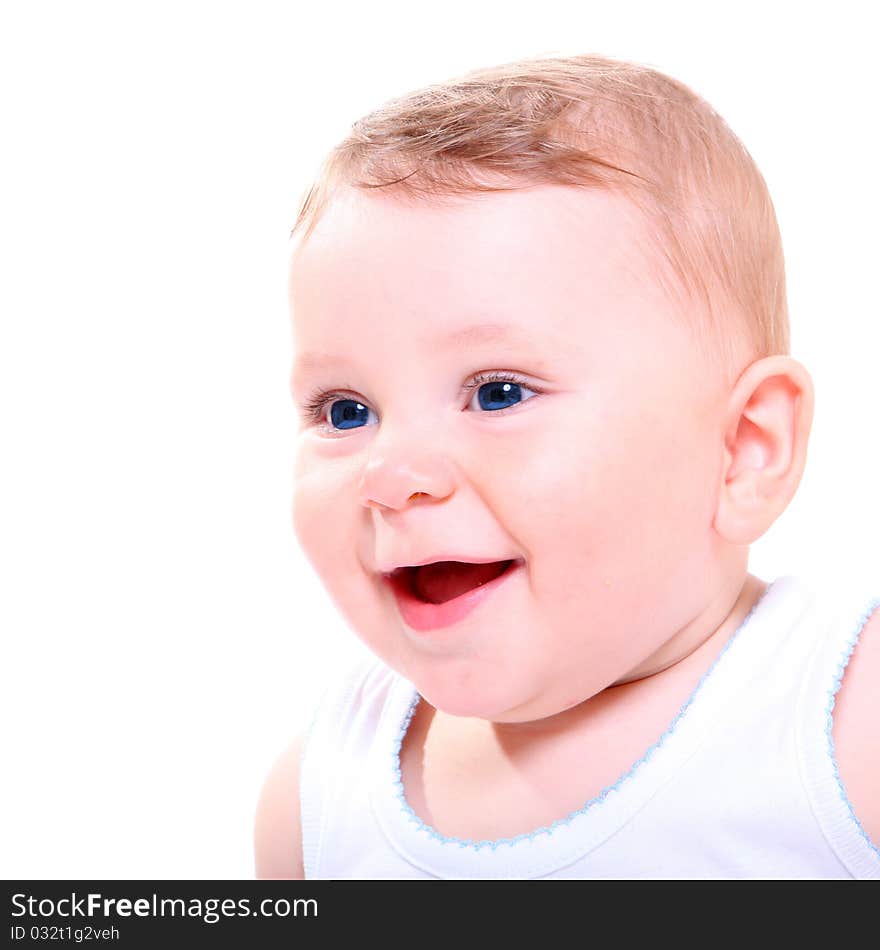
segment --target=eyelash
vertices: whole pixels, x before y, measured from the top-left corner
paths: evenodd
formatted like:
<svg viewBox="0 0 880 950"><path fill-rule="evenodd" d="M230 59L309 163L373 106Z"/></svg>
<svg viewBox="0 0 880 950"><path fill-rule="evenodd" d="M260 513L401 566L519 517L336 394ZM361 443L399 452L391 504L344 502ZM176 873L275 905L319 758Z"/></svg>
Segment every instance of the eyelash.
<svg viewBox="0 0 880 950"><path fill-rule="evenodd" d="M462 386L460 392L460 396L470 395L481 386L493 382L509 382L517 384L537 394L544 392L517 374L510 372L491 372L478 374L472 380ZM341 392L317 390L303 403L302 412L307 422L316 423L321 422L321 416L325 408L336 399L352 398ZM493 415L505 414L510 410L516 408L518 404L484 414ZM335 434L346 430L336 430L326 424L322 428Z"/></svg>

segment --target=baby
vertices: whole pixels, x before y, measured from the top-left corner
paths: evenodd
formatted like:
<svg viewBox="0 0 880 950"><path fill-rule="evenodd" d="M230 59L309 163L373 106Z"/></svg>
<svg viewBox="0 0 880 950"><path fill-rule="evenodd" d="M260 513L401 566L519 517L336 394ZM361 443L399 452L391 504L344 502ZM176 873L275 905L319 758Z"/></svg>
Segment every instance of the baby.
<svg viewBox="0 0 880 950"><path fill-rule="evenodd" d="M766 184L746 150L720 117L686 86L652 69L587 55L522 61L484 70L395 99L355 124L327 161L295 224L290 284L295 348L292 388L299 416L293 523L300 545L347 622L371 652L328 684L308 726L273 767L256 808L256 875L279 878L853 878L880 877L880 736L872 703L880 681L880 612L875 594L783 576L769 583L747 572L749 548L788 507L804 471L815 396L809 372L790 356L782 246Z"/></svg>

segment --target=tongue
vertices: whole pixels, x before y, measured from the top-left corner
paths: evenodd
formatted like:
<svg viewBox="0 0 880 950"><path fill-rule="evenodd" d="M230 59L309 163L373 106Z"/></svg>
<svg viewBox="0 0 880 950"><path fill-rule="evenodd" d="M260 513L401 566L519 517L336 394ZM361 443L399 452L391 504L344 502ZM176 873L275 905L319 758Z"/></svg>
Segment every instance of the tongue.
<svg viewBox="0 0 880 950"><path fill-rule="evenodd" d="M501 575L511 562L510 560L483 564L471 564L454 561L441 561L414 569L413 575L413 592L422 600L437 604L453 599L467 591L484 584Z"/></svg>

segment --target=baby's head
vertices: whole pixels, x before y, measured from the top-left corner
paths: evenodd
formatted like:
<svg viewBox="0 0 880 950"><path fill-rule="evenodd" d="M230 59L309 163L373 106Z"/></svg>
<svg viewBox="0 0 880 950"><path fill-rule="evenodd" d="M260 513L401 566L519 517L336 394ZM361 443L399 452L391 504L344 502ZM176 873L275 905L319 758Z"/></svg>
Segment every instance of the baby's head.
<svg viewBox="0 0 880 950"><path fill-rule="evenodd" d="M295 476L294 523L299 543L347 621L372 651L412 682L431 704L451 714L515 722L550 717L612 685L649 675L676 662L676 635L736 596L747 576L748 545L766 531L791 500L804 468L813 397L809 375L789 353L782 249L773 208L762 177L740 142L709 106L680 83L644 67L588 56L507 64L396 99L359 122L330 156L304 203L294 233L291 279L295 356L292 386L301 417ZM469 613L417 602L402 610L395 587L414 577L412 600L443 601L463 586L493 577L492 567L459 582L447 571L391 571L435 561L514 562Z"/></svg>

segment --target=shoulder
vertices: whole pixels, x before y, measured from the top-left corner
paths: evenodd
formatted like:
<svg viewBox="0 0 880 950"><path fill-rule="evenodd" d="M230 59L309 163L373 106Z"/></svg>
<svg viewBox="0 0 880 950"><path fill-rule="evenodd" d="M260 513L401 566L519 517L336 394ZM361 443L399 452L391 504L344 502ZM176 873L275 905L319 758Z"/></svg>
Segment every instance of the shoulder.
<svg viewBox="0 0 880 950"><path fill-rule="evenodd" d="M835 701L832 716L832 737L839 774L854 812L865 832L874 844L880 847L880 729L878 725L877 695L880 690L880 606L873 611L861 630L855 647L846 666Z"/></svg>
<svg viewBox="0 0 880 950"><path fill-rule="evenodd" d="M264 782L256 809L254 833L255 871L258 878L304 879L299 784L300 759L305 737L303 732L292 741L275 761Z"/></svg>
<svg viewBox="0 0 880 950"><path fill-rule="evenodd" d="M256 809L254 831L256 878L304 879L301 778L302 755L307 737L312 756L310 774L322 787L312 787L310 795L324 795L323 782L335 780L339 758L345 755L345 746L363 732L373 730L397 676L373 654L356 653L345 657L331 675L325 678L309 725L279 755L265 779Z"/></svg>

